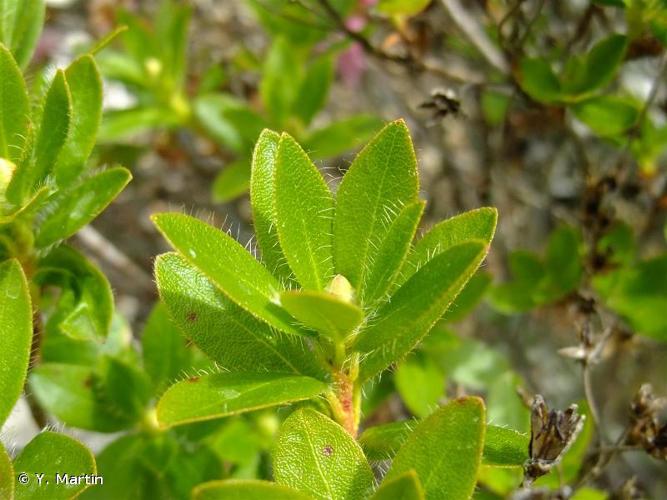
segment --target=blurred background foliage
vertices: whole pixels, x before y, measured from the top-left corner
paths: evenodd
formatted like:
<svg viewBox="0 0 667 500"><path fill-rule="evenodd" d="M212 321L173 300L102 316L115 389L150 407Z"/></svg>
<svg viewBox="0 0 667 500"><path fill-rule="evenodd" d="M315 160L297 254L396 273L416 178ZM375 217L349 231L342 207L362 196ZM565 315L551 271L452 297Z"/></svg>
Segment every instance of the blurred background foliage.
<svg viewBox="0 0 667 500"><path fill-rule="evenodd" d="M135 177L119 199L72 243L103 267L115 292L116 312L105 341L79 336L62 321L73 296L55 296L46 316L42 363L31 375L31 388L43 407L94 446L106 487L87 491L83 498L184 498L196 483L221 477L264 478L270 473L266 456L282 415L271 411L157 432L151 405L168 383L210 368L157 305L151 276L152 258L166 249L147 216L167 208L198 212L254 247L247 192L252 146L263 127L291 132L336 184L355 151L386 121L405 116L415 141L422 175L421 196L428 201L424 226L465 210L489 204L499 208L500 222L487 264L424 343L392 373L366 387L365 427L425 416L442 400L466 392L485 396L491 423L529 432L528 396L539 392L556 408L577 402L589 416L585 429L558 469L535 483L551 492L540 498L567 498L564 486L578 486L574 498L645 498L628 494L635 483L647 498L660 498L667 489L665 464L636 451L620 452L599 476L590 477L589 464L600 456L599 445L613 443L627 428L630 403L642 382L652 383L657 394L667 394L667 85L667 4L661 0L432 0L264 0L218 1L48 0L46 24L28 73L33 86L110 32L116 34L96 57L105 81L105 109L94 161L100 165L122 163ZM505 498L520 484L521 470L486 467L477 498ZM30 433L19 410L2 432L21 447ZM99 278L78 253L66 248L54 258L77 258L93 292ZM370 447L373 436L361 436Z"/></svg>

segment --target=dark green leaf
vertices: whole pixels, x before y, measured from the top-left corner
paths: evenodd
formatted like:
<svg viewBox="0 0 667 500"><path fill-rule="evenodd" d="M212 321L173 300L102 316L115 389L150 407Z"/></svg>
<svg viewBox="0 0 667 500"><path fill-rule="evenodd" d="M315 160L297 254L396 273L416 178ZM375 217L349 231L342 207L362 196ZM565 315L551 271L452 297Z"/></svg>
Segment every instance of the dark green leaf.
<svg viewBox="0 0 667 500"><path fill-rule="evenodd" d="M418 425L394 458L391 469L384 480L391 480L412 469L416 471L424 488L426 498L445 498L449 500L468 500L474 491L483 448L485 429L485 412L483 403L479 398L469 397L455 400L442 407Z"/></svg>
<svg viewBox="0 0 667 500"><path fill-rule="evenodd" d="M132 108L105 112L99 129L98 140L107 142L125 139L160 128L171 128L182 124L183 119L171 109L166 107L138 107Z"/></svg>
<svg viewBox="0 0 667 500"><path fill-rule="evenodd" d="M113 200L118 195L131 179L131 174L127 169L120 167L115 167L83 179L69 188L58 191L46 201L45 205L38 215L35 244L39 247L46 247L72 236L77 231L97 217Z"/></svg>
<svg viewBox="0 0 667 500"><path fill-rule="evenodd" d="M278 237L288 263L302 287L314 290L323 290L334 276L334 265L332 251L332 232L334 212L334 201L333 196L321 175L306 154L291 136L282 134L276 154L275 177L275 208Z"/></svg>
<svg viewBox="0 0 667 500"><path fill-rule="evenodd" d="M363 355L360 376L362 380L374 376L409 353L429 331L446 310L478 268L488 251L486 242L470 241L450 248L432 259L411 277L378 312L377 319L360 332L353 347Z"/></svg>
<svg viewBox="0 0 667 500"><path fill-rule="evenodd" d="M166 427L222 417L312 398L322 393L328 386L322 382L308 377L265 373L260 374L242 373L222 373L210 375L196 376L178 383L170 387L161 398L157 407L157 416L161 426Z"/></svg>
<svg viewBox="0 0 667 500"><path fill-rule="evenodd" d="M355 288L362 288L367 279L371 266L378 256L381 247L400 211L405 205L418 201L418 181L417 164L408 129L403 121L397 121L387 125L358 155L345 175L338 190L334 229L334 252L336 272L346 277Z"/></svg>
<svg viewBox="0 0 667 500"><path fill-rule="evenodd" d="M22 157L25 138L28 134L29 118L29 105L26 86L19 68L8 50L0 44L0 73L2 77L0 84L0 158L5 158L17 164Z"/></svg>
<svg viewBox="0 0 667 500"><path fill-rule="evenodd" d="M2 349L0 349L0 404L0 425L5 421L22 392L25 381L31 349L32 335L32 315L31 300L26 279L19 263L15 260L9 260L0 264L0 301L2 305L0 309L0 339L2 339Z"/></svg>
<svg viewBox="0 0 667 500"><path fill-rule="evenodd" d="M418 476L414 470L411 470L390 480L384 481L373 496L371 500L421 500L425 498L424 491Z"/></svg>
<svg viewBox="0 0 667 500"><path fill-rule="evenodd" d="M251 480L227 480L225 481L214 481L201 484L194 489L192 495L192 500L264 500L268 499L275 500L306 500L310 497L298 491L288 487L267 481Z"/></svg>
<svg viewBox="0 0 667 500"><path fill-rule="evenodd" d="M282 334L260 321L230 300L203 274L176 254L165 254L156 259L156 278L160 295L176 325L208 356L225 370L247 372L276 372L300 374L321 378L325 376L304 338Z"/></svg>
<svg viewBox="0 0 667 500"><path fill-rule="evenodd" d="M452 304L448 310L443 316L442 321L449 322L456 322L465 318L479 303L488 289L492 279L491 274L481 271L474 275Z"/></svg>
<svg viewBox="0 0 667 500"><path fill-rule="evenodd" d="M290 333L299 333L288 314L277 305L281 288L280 283L251 255L237 242L228 235L193 217L172 213L166 213L153 216L154 223L175 249L189 262L201 271L232 300L252 314L278 329Z"/></svg>
<svg viewBox="0 0 667 500"><path fill-rule="evenodd" d="M102 114L102 81L92 56L87 55L78 59L65 70L65 77L70 90L72 110L67 139L60 152L54 170L57 183L61 186L66 186L76 178L86 166L86 162L94 146Z"/></svg>
<svg viewBox="0 0 667 500"><path fill-rule="evenodd" d="M301 409L293 413L284 423L278 435L273 454L273 468L276 481L317 497L335 500L342 499L354 500L367 497L373 485L373 475L364 455L356 441L339 425L327 417L311 409Z"/></svg>
<svg viewBox="0 0 667 500"><path fill-rule="evenodd" d="M617 72L625 54L628 42L626 36L618 34L614 34L597 43L578 64L578 59L572 59L574 63L567 68L563 77L562 90L569 100L579 99L608 84Z"/></svg>
<svg viewBox="0 0 667 500"><path fill-rule="evenodd" d="M549 62L543 59L523 59L520 64L518 80L522 88L529 96L538 101L546 103L551 103L559 100L562 95L561 84L551 68Z"/></svg>
<svg viewBox="0 0 667 500"><path fill-rule="evenodd" d="M14 465L16 471L23 471L29 475L29 483L16 482L16 500L42 500L46 498L50 500L68 500L75 497L88 487L86 481L76 482L78 475L94 475L97 471L94 456L85 446L78 441L68 436L49 431L43 431L30 441L15 460ZM72 483L56 481L59 474L61 478L65 475L70 479L76 480ZM34 477L37 473L44 474L42 484Z"/></svg>

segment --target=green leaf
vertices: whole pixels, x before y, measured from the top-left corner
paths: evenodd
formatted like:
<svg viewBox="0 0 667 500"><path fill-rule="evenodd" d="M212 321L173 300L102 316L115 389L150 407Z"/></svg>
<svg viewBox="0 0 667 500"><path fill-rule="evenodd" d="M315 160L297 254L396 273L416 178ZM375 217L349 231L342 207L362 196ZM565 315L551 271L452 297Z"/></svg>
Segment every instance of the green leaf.
<svg viewBox="0 0 667 500"><path fill-rule="evenodd" d="M13 259L0 263L0 294L2 306L0 310L0 337L2 341L2 349L0 349L0 400L0 425L5 421L22 392L24 386L30 355L32 336L32 315L31 300L26 279L19 263Z"/></svg>
<svg viewBox="0 0 667 500"><path fill-rule="evenodd" d="M58 70L47 92L43 107L41 122L35 141L32 157L24 161L17 170L7 192L8 199L16 203L23 200L27 195L51 173L60 152L67 139L72 109L71 96L63 70Z"/></svg>
<svg viewBox="0 0 667 500"><path fill-rule="evenodd" d="M155 214L152 219L160 231L175 249L190 263L201 271L234 302L271 326L288 333L299 333L288 314L277 305L281 288L280 282L237 242L226 234L192 217L175 213Z"/></svg>
<svg viewBox="0 0 667 500"><path fill-rule="evenodd" d="M136 107L134 108L108 111L104 113L100 126L98 136L98 141L109 142L123 140L142 133L149 132L155 129L171 128L177 126L182 125L183 119L170 108L164 107Z"/></svg>
<svg viewBox="0 0 667 500"><path fill-rule="evenodd" d="M583 273L583 266L580 248L580 239L578 231L568 226L562 226L553 231L550 235L546 251L545 263L546 277L540 291L540 299L551 301L557 300L576 288L579 284Z"/></svg>
<svg viewBox="0 0 667 500"><path fill-rule="evenodd" d="M380 118L372 115L355 115L334 122L310 132L303 142L303 146L312 158L319 159L335 157L354 149L366 143L383 127L384 123Z"/></svg>
<svg viewBox="0 0 667 500"><path fill-rule="evenodd" d="M0 42L10 49L19 65L23 68L27 66L31 58L41 32L45 15L45 7L44 0L0 0Z"/></svg>
<svg viewBox="0 0 667 500"><path fill-rule="evenodd" d="M419 201L404 206L392 223L378 251L374 260L369 266L368 276L359 291L360 301L364 304L372 304L378 300L385 299L408 254L424 209L425 202Z"/></svg>
<svg viewBox="0 0 667 500"><path fill-rule="evenodd" d="M31 371L29 380L31 389L42 406L65 424L74 427L102 432L115 432L126 428L135 423L125 415L118 415L104 398L105 382L91 367L57 363L42 363Z"/></svg>
<svg viewBox="0 0 667 500"><path fill-rule="evenodd" d="M557 77L554 73L549 62L544 59L535 59L523 59L520 64L518 78L519 83L523 91L537 101L545 103L552 103L559 100L562 95L561 85Z"/></svg>
<svg viewBox="0 0 667 500"><path fill-rule="evenodd" d="M96 65L92 56L86 55L79 58L65 70L65 77L70 90L72 110L67 139L60 151L54 170L58 185L65 186L74 180L84 169L88 158L95 144L97 132L100 124L102 113L102 82Z"/></svg>
<svg viewBox="0 0 667 500"><path fill-rule="evenodd" d="M465 318L479 303L484 296L490 285L492 280L491 274L480 271L472 277L447 311L442 317L442 321L447 322L456 322Z"/></svg>
<svg viewBox="0 0 667 500"><path fill-rule="evenodd" d="M54 244L71 236L98 216L116 197L133 177L127 169L120 167L114 167L83 179L69 188L58 191L47 200L43 209L39 212L36 233L35 244L39 247L44 247Z"/></svg>
<svg viewBox="0 0 667 500"><path fill-rule="evenodd" d="M429 4L431 0L380 0L377 7L379 12L393 16L405 16L409 17L417 14L424 10Z"/></svg>
<svg viewBox="0 0 667 500"><path fill-rule="evenodd" d="M435 362L428 356L412 355L405 359L399 366L394 375L394 380L397 390L406 406L415 416L424 417L430 414L438 405L439 400L445 396L445 376Z"/></svg>
<svg viewBox="0 0 667 500"><path fill-rule="evenodd" d="M179 377L183 371L192 368L193 360L192 352L186 343L186 339L181 334L168 315L166 305L159 303L154 307L149 316L141 337L144 368L151 379L156 393L160 393L172 381Z"/></svg>
<svg viewBox="0 0 667 500"><path fill-rule="evenodd" d="M528 455L530 436L511 429L492 425L488 425L486 431L483 454L482 460L483 464L498 467L521 467L529 457Z"/></svg>
<svg viewBox="0 0 667 500"><path fill-rule="evenodd" d="M366 429L359 438L359 442L369 460L374 461L380 461L392 459L411 433L417 421L409 420L405 420L372 427Z"/></svg>
<svg viewBox="0 0 667 500"><path fill-rule="evenodd" d="M277 223L275 211L275 164L280 135L266 128L261 134L254 149L252 160L250 194L255 232L259 246L262 252L262 260L266 266L279 279L287 281L291 273L279 242L277 230Z"/></svg>
<svg viewBox="0 0 667 500"><path fill-rule="evenodd" d="M193 109L195 117L206 133L219 144L239 154L245 155L250 151L265 125L264 119L250 108L247 103L225 94L214 93L198 96L194 102Z"/></svg>
<svg viewBox="0 0 667 500"><path fill-rule="evenodd" d="M414 348L444 313L480 265L488 250L486 242L470 241L450 248L432 259L418 271L394 294L390 300L378 310L377 319L360 332L353 348L362 353L362 358L360 378L364 380L377 374L394 362L399 360Z"/></svg>
<svg viewBox="0 0 667 500"><path fill-rule="evenodd" d="M28 474L30 481L25 484L17 481L16 486L16 500L25 500L29 499L40 500L47 498L51 500L64 500L73 498L89 487L85 482L70 484L66 482L60 483L56 480L59 474L61 478L66 474L69 479L76 479L80 475L94 475L97 471L94 456L85 446L78 441L68 436L49 431L43 431L30 441L15 460L14 467L17 472L24 472ZM44 474L42 484L34 477L37 473Z"/></svg>
<svg viewBox="0 0 667 500"><path fill-rule="evenodd" d="M113 294L109 283L104 274L78 251L71 247L65 245L61 245L49 252L44 258L40 260L33 281L40 286L55 286L61 288L63 296L68 289L72 291L74 307L65 307L64 316L59 324L60 331L74 339L99 341L107 336L110 329L114 308ZM56 307L63 308L63 297Z"/></svg>
<svg viewBox="0 0 667 500"><path fill-rule="evenodd" d="M159 256L156 261L155 271L159 293L171 317L187 338L191 339L205 354L223 368L231 371L252 372L277 372L307 375L322 379L324 375L308 345L307 341L301 337L281 334L265 323L260 321L230 300L204 275L178 255L173 253Z"/></svg>
<svg viewBox="0 0 667 500"><path fill-rule="evenodd" d="M0 158L5 158L14 163L18 163L22 157L25 139L28 135L29 117L29 105L26 87L21 71L10 53L4 46L0 45L0 73L2 77L0 84Z"/></svg>
<svg viewBox="0 0 667 500"><path fill-rule="evenodd" d="M223 203L231 201L247 192L249 187L251 170L250 165L247 159L242 159L226 165L222 171L217 176L213 185L213 201Z"/></svg>
<svg viewBox="0 0 667 500"><path fill-rule="evenodd" d="M319 57L307 67L306 73L300 86L298 94L299 98L294 103L292 114L299 117L305 126L309 125L312 120L319 111L323 108L326 103L330 87L334 74L334 66L332 56L324 55Z"/></svg>
<svg viewBox="0 0 667 500"><path fill-rule="evenodd" d="M227 480L223 481L214 481L198 485L193 491L192 496L192 500L263 500L267 499L276 500L306 500L311 497L305 495L298 491L288 487L267 481L253 480Z"/></svg>
<svg viewBox="0 0 667 500"><path fill-rule="evenodd" d="M306 291L288 291L281 294L281 305L295 318L306 326L332 338L335 342L340 342L360 324L363 319L363 311L355 305L326 292Z"/></svg>
<svg viewBox="0 0 667 500"><path fill-rule="evenodd" d="M574 104L571 108L576 118L583 122L594 132L604 137L610 137L622 135L635 125L639 117L639 110L635 104L629 100L613 96L599 96Z"/></svg>
<svg viewBox="0 0 667 500"><path fill-rule="evenodd" d="M0 444L0 498L10 500L14 500L14 482L15 475L11 460L1 442Z"/></svg>
<svg viewBox="0 0 667 500"><path fill-rule="evenodd" d="M597 43L585 56L580 62L576 57L562 76L562 90L569 100L577 100L610 83L624 58L628 42L626 36L618 34L614 34Z"/></svg>
<svg viewBox="0 0 667 500"><path fill-rule="evenodd" d="M320 381L308 377L266 373L221 373L212 375L196 376L178 383L170 387L161 398L157 407L157 417L161 426L166 427L200 421L213 419L312 398L317 396L327 389L327 385Z"/></svg>
<svg viewBox="0 0 667 500"><path fill-rule="evenodd" d="M328 285L334 274L334 267L332 251L332 231L334 211L334 201L333 196L320 173L294 139L286 134L282 134L276 154L275 177L275 207L278 237L288 263L299 282L305 289L322 290Z"/></svg>
<svg viewBox="0 0 667 500"><path fill-rule="evenodd" d="M396 121L389 124L359 153L345 175L338 190L334 229L334 252L336 272L346 277L355 288L363 288L373 264L377 258L381 247L401 209L406 205L418 201L418 176L416 160L408 129L403 121Z"/></svg>
<svg viewBox="0 0 667 500"><path fill-rule="evenodd" d="M498 214L495 208L485 207L466 212L442 221L437 224L419 239L408 256L401 272L401 277L397 280L397 284L401 284L432 259L455 245L472 240L477 240L490 244L496 229Z"/></svg>
<svg viewBox="0 0 667 500"><path fill-rule="evenodd" d="M409 470L403 474L382 483L372 498L372 500L421 500L425 498L424 491L418 476L414 470Z"/></svg>
<svg viewBox="0 0 667 500"><path fill-rule="evenodd" d="M296 48L290 45L285 37L281 36L273 40L269 52L266 56L262 72L263 77L260 83L260 92L264 106L276 123L283 125L288 117L296 98L299 87L295 82L299 82L302 78L298 70L303 66L298 57Z"/></svg>
<svg viewBox="0 0 667 500"><path fill-rule="evenodd" d="M281 428L272 454L274 475L277 482L297 489L317 497L335 500L364 498L369 494L373 484L373 475L361 449L355 440L339 425L327 417L311 409L301 409L290 415Z"/></svg>
<svg viewBox="0 0 667 500"><path fill-rule="evenodd" d="M605 305L626 319L637 333L659 340L667 341L667 315L663 314L667 304L667 255L662 255L640 262L635 265L618 269L595 277L594 287L603 298Z"/></svg>
<svg viewBox="0 0 667 500"><path fill-rule="evenodd" d="M424 488L426 498L445 498L449 500L466 500L470 498L475 488L477 473L481 460L485 430L485 410L481 398L468 397L455 400L442 407L418 425L395 457L385 480L391 480L412 469L416 471Z"/></svg>

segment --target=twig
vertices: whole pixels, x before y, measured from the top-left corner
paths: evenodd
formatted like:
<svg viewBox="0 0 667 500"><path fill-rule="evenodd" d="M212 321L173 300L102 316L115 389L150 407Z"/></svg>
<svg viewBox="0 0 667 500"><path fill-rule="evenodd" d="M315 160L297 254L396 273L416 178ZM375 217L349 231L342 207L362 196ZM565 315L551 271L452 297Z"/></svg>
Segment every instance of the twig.
<svg viewBox="0 0 667 500"><path fill-rule="evenodd" d="M442 0L442 3L452 19L471 42L491 65L506 75L510 73L510 67L505 57L490 39L479 24L461 5L458 0Z"/></svg>
<svg viewBox="0 0 667 500"><path fill-rule="evenodd" d="M404 54L395 54L386 52L380 48L375 46L372 42L361 33L349 28L344 20L338 12L328 0L319 0L320 4L327 14L335 24L338 29L350 39L360 44L363 49L369 54L378 59L393 62L407 66L415 69L433 74L447 80L458 83L471 83L463 77L453 74L448 71L442 66L433 62L426 61L417 57L410 50Z"/></svg>
<svg viewBox="0 0 667 500"><path fill-rule="evenodd" d="M151 276L121 251L110 241L95 229L91 226L86 226L79 231L76 235L78 240L92 252L127 276L143 290L153 290L153 281Z"/></svg>

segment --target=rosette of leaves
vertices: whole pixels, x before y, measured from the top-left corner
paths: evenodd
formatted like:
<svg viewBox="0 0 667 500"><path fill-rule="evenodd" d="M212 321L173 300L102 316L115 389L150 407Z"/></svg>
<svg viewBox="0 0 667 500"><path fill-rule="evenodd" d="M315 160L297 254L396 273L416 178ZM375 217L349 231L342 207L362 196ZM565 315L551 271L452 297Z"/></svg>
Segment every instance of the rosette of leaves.
<svg viewBox="0 0 667 500"><path fill-rule="evenodd" d="M123 50L108 50L100 56L100 65L106 78L122 83L136 98L136 103L127 109L108 110L105 114L101 131L101 140L111 145L125 142L139 133L160 130L185 131L208 138L220 149L220 155L228 160L213 185L213 196L216 201L227 202L247 192L249 185L252 148L263 128L267 127L289 131L319 158L330 158L360 146L379 130L383 122L369 114L358 114L318 127L313 127L313 120L326 104L333 79L335 62L341 43L322 44L330 30L309 30L298 22L280 21L284 11L304 11L303 7L281 1L269 6L252 2L260 21L271 35L269 47L260 58L243 49L229 65L212 65L198 75L189 72L186 57L192 8L169 0L161 2L153 22L140 15L122 10L118 14L118 21L129 28L119 35ZM258 106L228 91L230 79L239 77L241 72L259 73ZM350 10L352 2L342 2L338 8L341 14Z"/></svg>
<svg viewBox="0 0 667 500"><path fill-rule="evenodd" d="M175 324L219 367L215 372L187 378L168 388L157 403L157 421L164 428L217 419L263 408L296 404L300 408L284 422L272 452L275 483L251 482L211 483L195 489L195 498L227 498L231 490L255 497L395 498L402 490L410 498L469 498L474 488L485 442L485 409L480 399L468 398L451 402L424 419L407 440L393 441L395 456L390 474L376 492L367 457L355 439L361 419L362 384L376 379L418 345L473 276L486 254L496 226L496 210L484 207L441 222L414 242L424 205L419 199L417 163L407 128L401 120L387 125L356 157L334 194L307 155L291 136L264 130L255 148L252 167L251 198L261 262L226 233L195 218L174 212L154 215L154 222L176 251L157 257L155 270L160 296ZM515 466L526 458L525 436L517 433L518 439L508 439L519 453L501 455ZM439 460L429 458L429 450L437 450Z"/></svg>

